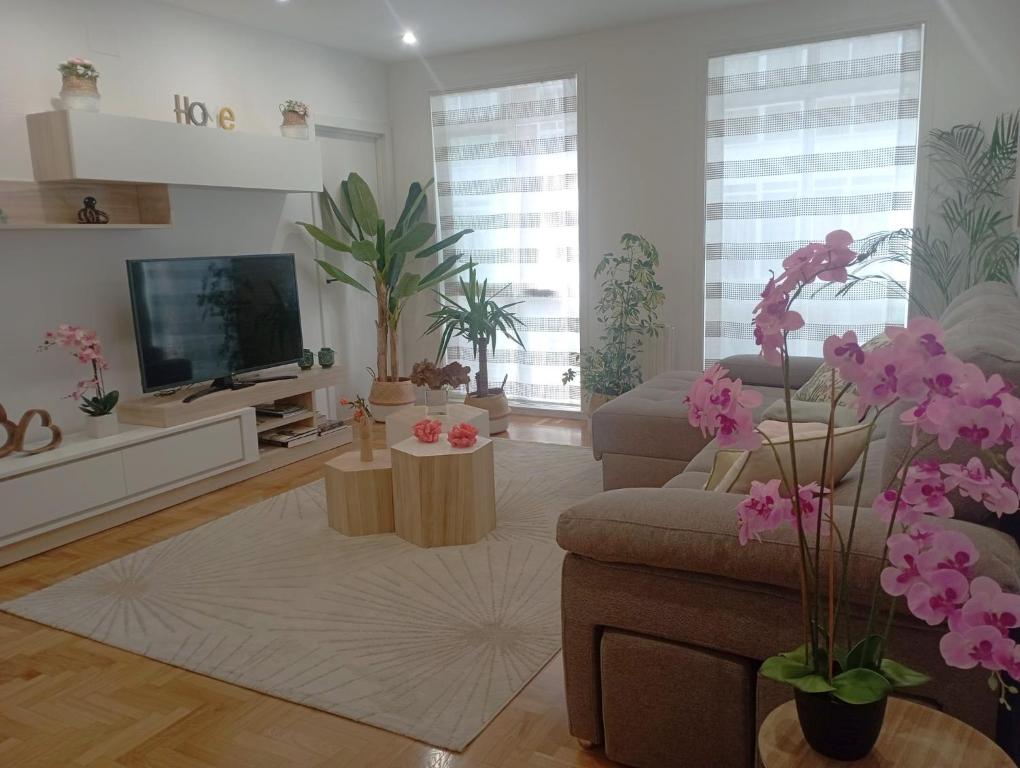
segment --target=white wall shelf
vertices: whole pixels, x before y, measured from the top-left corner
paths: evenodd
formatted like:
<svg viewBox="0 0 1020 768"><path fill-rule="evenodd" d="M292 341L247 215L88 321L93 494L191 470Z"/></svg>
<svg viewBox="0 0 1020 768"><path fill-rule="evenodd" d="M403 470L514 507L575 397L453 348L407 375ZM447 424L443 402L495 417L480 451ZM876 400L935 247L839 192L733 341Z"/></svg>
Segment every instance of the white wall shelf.
<svg viewBox="0 0 1020 768"><path fill-rule="evenodd" d="M317 142L223 130L218 128L189 126L172 122L72 110L31 114L26 116L35 178L39 181L107 181L271 190L287 192L314 192L322 189L321 159Z"/></svg>

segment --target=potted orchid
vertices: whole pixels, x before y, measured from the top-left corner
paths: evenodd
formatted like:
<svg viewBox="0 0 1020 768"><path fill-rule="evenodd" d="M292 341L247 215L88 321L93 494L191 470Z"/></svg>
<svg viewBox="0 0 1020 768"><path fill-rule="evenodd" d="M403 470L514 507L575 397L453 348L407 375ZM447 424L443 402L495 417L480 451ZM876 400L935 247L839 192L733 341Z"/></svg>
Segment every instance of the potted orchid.
<svg viewBox="0 0 1020 768"><path fill-rule="evenodd" d="M992 673L988 683L1004 704L1020 674L1020 648L1008 633L1020 624L1020 596L1006 593L990 578L972 575L979 553L965 533L939 527L934 520L954 516L951 493L974 500L1001 517L1017 512L1020 480L1020 401L998 375L989 376L947 351L938 322L920 316L903 328L887 328L888 346L863 350L854 331L824 341L824 358L834 368L821 475L829 481L804 483L797 470L797 451L780 447L754 422L751 410L763 400L716 363L693 385L687 398L690 424L716 436L719 447L752 450L763 445L773 451L780 478L751 483L749 495L738 504L739 541L744 545L768 530L792 527L798 543L803 645L764 661L762 675L793 686L799 719L807 741L817 752L839 759L859 759L871 751L881 729L887 697L894 689L924 683L927 677L887 657L886 650L900 597L914 616L932 626L948 625L939 647L946 664L965 669L981 666ZM849 233L836 230L824 241L801 248L783 262L784 272L768 281L753 315L755 340L766 360L782 368L789 446L795 445L787 336L805 323L793 306L801 292L813 282L845 282L857 259ZM857 391L856 412L871 433L880 415L896 405L901 421L914 430L913 442L892 482L873 499L860 498L865 469L859 472L855 501L848 516L834 514L832 459L836 407L854 386ZM887 524L882 567L869 594L855 603L871 604L863 632L850 619L850 574L856 523L860 514L878 514ZM963 444L974 456L964 465L921 457L936 445L943 451ZM778 450L789 451L781 462Z"/></svg>
<svg viewBox="0 0 1020 768"><path fill-rule="evenodd" d="M352 419L357 429L360 454L360 460L364 462L371 462L373 458L372 437L372 429L371 425L372 413L369 405L361 395L357 395L354 400L341 399L339 404L352 410Z"/></svg>
<svg viewBox="0 0 1020 768"><path fill-rule="evenodd" d="M95 438L111 436L118 432L118 420L113 411L119 399L119 391L106 389L103 374L109 367L96 331L62 323L56 330L46 332L40 351L55 348L64 348L81 363L91 366L92 376L79 381L76 388L68 397L81 402L79 409L89 417L86 421L86 433Z"/></svg>
<svg viewBox="0 0 1020 768"><path fill-rule="evenodd" d="M62 88L60 92L61 102L65 109L78 109L92 111L98 111L100 98L97 88L98 71L92 62L84 58L76 57L59 63L57 67L62 76Z"/></svg>
<svg viewBox="0 0 1020 768"><path fill-rule="evenodd" d="M281 135L288 138L297 138L304 139L308 138L308 130L307 119L310 114L310 109L306 103L292 99L288 99L279 106L283 120L281 127Z"/></svg>

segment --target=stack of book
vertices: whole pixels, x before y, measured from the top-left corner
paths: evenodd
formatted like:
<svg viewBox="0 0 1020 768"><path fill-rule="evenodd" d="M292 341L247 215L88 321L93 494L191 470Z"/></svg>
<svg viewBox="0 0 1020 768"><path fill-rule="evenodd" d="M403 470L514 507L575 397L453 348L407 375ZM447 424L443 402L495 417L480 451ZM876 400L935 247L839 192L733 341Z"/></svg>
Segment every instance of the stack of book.
<svg viewBox="0 0 1020 768"><path fill-rule="evenodd" d="M260 433L259 438L261 442L271 445L283 447L295 447L335 433L346 427L342 420L328 420L321 414L316 414L316 422L314 426L294 424L281 427Z"/></svg>

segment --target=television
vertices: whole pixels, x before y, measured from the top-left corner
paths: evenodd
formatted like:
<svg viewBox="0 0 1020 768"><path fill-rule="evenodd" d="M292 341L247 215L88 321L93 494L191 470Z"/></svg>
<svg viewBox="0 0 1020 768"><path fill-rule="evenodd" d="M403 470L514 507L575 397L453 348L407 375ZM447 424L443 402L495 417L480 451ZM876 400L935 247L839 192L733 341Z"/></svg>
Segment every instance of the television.
<svg viewBox="0 0 1020 768"><path fill-rule="evenodd" d="M143 390L147 393L212 380L211 390L251 385L252 381L235 380L233 376L300 361L303 347L294 254L261 255L162 259L127 260L127 267L137 347Z"/></svg>

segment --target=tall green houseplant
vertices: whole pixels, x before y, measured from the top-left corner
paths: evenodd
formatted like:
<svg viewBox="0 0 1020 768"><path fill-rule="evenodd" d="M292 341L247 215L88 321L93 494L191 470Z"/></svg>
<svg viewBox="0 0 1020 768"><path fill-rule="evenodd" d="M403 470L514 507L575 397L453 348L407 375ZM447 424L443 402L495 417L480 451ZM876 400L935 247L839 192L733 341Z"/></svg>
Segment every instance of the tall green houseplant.
<svg viewBox="0 0 1020 768"><path fill-rule="evenodd" d="M924 228L907 228L871 236L857 246L862 260L870 259L870 263L894 262L910 264L914 275L923 279L910 289L910 300L919 311L930 316L938 316L954 297L971 287L983 281L1012 282L1020 257L1020 242L1015 231L1012 183L1016 177L1020 116L1020 112L999 115L989 136L980 124L964 124L930 131L926 145L932 169L939 179L932 191L930 224ZM900 289L906 294L906 286L899 283ZM852 280L843 290L857 282Z"/></svg>
<svg viewBox="0 0 1020 768"><path fill-rule="evenodd" d="M369 186L359 174L353 172L340 185L339 204L324 188L321 198L325 221L329 221L334 233L305 222L298 222L313 238L334 251L350 254L370 272L370 284L365 284L327 260L318 259L317 263L328 276L328 282L339 282L374 296L377 304L376 330L377 336L376 381L399 382L398 335L399 323L406 304L414 295L433 288L470 266L457 264L459 254L441 258L437 266L423 275L409 270L408 258L425 259L456 243L473 230L461 230L434 244L426 245L435 232L435 224L427 221L427 191L433 180L423 186L416 181L410 185L403 208L393 228L388 228Z"/></svg>
<svg viewBox="0 0 1020 768"><path fill-rule="evenodd" d="M580 352L579 359L581 387L588 396L599 395L611 398L629 391L643 380L639 359L645 337L657 337L663 326L658 320L658 311L665 299L664 291L654 275L659 263L658 250L644 237L628 233L621 237L621 253L605 253L595 269L595 278L602 278L602 295L595 309L595 317L604 329L598 343ZM572 366L562 376L565 385L577 378L577 372Z"/></svg>

